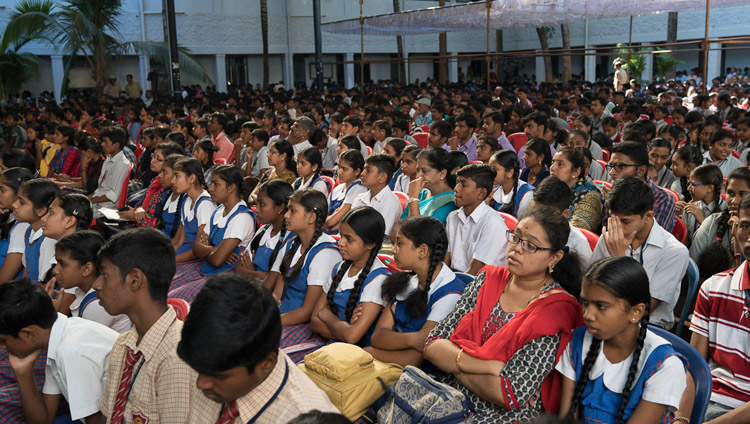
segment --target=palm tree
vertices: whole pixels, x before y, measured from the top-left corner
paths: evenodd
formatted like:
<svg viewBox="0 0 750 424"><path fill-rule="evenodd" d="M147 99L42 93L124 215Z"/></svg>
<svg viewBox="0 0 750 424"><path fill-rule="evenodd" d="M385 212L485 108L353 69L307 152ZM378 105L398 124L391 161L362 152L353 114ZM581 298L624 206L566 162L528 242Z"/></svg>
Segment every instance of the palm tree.
<svg viewBox="0 0 750 424"><path fill-rule="evenodd" d="M562 57L562 66L563 70L562 74L563 76L562 80L564 84L568 83L572 76L571 61L571 56L569 51L571 47L570 36L570 31L569 24L561 24L561 31L563 51L567 51Z"/></svg>
<svg viewBox="0 0 750 424"><path fill-rule="evenodd" d="M261 31L262 33L263 62L263 88L265 89L269 84L269 72L270 74L269 65L268 42L268 15L267 0L260 0Z"/></svg>
<svg viewBox="0 0 750 424"><path fill-rule="evenodd" d="M22 41L41 40L59 48L65 56L64 63L63 94L67 89L69 72L77 57L83 57L91 69L93 78L96 82L96 94L101 96L107 77L108 71L112 58L130 52L145 55L156 62L165 65L169 65L169 46L165 43L138 41L119 41L122 37L118 30L119 22L122 13L120 0L69 0L65 3L59 4L51 0L21 0L11 14L0 45L0 51L6 51L9 46L16 45ZM184 72L193 76L205 83L213 83L203 67L189 55L188 50L180 49L179 56L180 67Z"/></svg>

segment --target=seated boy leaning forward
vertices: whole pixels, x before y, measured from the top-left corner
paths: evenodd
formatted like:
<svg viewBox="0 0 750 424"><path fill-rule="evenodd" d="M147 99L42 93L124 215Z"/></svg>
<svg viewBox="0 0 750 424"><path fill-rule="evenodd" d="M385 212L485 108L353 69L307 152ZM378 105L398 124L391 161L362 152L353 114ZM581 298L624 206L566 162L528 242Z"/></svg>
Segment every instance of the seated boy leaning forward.
<svg viewBox="0 0 750 424"><path fill-rule="evenodd" d="M8 350L9 363L17 380L26 423L53 423L62 397L66 399L70 410L67 421L84 419L87 424L104 423L104 418L99 411L98 400L102 392L102 383L109 353L118 336L117 332L101 324L81 318L69 318L57 312L50 298L41 286L31 283L25 278L0 285L0 346ZM41 396L38 392L34 380L34 363L43 350L47 350L45 381ZM4 422L7 411L2 411L0 421Z"/></svg>
<svg viewBox="0 0 750 424"><path fill-rule="evenodd" d="M174 309L166 304L168 288L175 272L175 253L172 244L160 231L150 228L138 228L124 231L110 238L99 252L101 276L94 284L102 307L111 315L126 314L133 324L133 328L119 336L113 347L106 379L107 384L99 402L101 409L108 423L149 424L168 423L183 424L187 422L190 400L196 390L194 386L196 374L188 365L178 358L176 350L182 328L182 322L178 320Z"/></svg>
<svg viewBox="0 0 750 424"><path fill-rule="evenodd" d="M182 339L177 347L178 355L198 373L195 385L202 391L193 396L188 422L197 424L214 423L285 423L303 413L318 410L324 412L338 412L325 393L314 384L279 348L281 333L281 320L277 303L270 292L259 282L234 274L224 273L211 278L193 302L182 332Z"/></svg>

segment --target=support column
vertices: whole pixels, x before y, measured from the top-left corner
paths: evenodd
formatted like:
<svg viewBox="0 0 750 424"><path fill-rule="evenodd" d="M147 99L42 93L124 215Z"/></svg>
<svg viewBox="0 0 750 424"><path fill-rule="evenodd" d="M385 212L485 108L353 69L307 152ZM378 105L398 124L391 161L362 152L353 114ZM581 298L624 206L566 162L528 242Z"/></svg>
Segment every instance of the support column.
<svg viewBox="0 0 750 424"><path fill-rule="evenodd" d="M292 89L294 85L293 82L293 63L291 54L288 53L283 55L282 59L283 77L283 82L284 86L287 90Z"/></svg>
<svg viewBox="0 0 750 424"><path fill-rule="evenodd" d="M537 84L538 83L546 82L546 75L544 62L544 58L545 57L541 56L542 51L537 51L537 55L535 58L535 71Z"/></svg>
<svg viewBox="0 0 750 424"><path fill-rule="evenodd" d="M355 76L354 78L355 69L353 61L354 61L354 53L346 53L344 56L344 61L353 63L348 63L344 65L344 87L349 89L355 86Z"/></svg>
<svg viewBox="0 0 750 424"><path fill-rule="evenodd" d="M138 55L139 73L138 81L142 87L144 92L141 97L145 100L145 91L151 89L151 82L147 80L150 70L150 66L149 59L144 55Z"/></svg>
<svg viewBox="0 0 750 424"><path fill-rule="evenodd" d="M654 64L654 58L653 54L646 54L644 57L644 62L645 64L644 69L641 75L641 81L645 83L646 81L650 82L654 79L653 75L654 69L653 70ZM646 84L641 84L644 86Z"/></svg>
<svg viewBox="0 0 750 424"><path fill-rule="evenodd" d="M722 56L723 52L720 50L709 50L708 55L708 62L707 73L705 83L706 83L706 87L710 87L711 82L713 78L720 77L722 69L721 68ZM716 49L721 48L721 43L710 43L710 49Z"/></svg>
<svg viewBox="0 0 750 424"><path fill-rule="evenodd" d="M452 59L449 59L448 64L448 78L449 82L454 83L458 83L458 61L457 57ZM458 55L458 52L453 52L449 55L454 56Z"/></svg>
<svg viewBox="0 0 750 424"><path fill-rule="evenodd" d="M215 77L216 90L217 92L226 93L227 91L226 65L226 59L224 54L217 54L215 57L215 61L216 79Z"/></svg>
<svg viewBox="0 0 750 424"><path fill-rule="evenodd" d="M62 96L61 94L64 81L64 74L63 55L51 55L51 66L53 85L54 98L58 104L62 102Z"/></svg>
<svg viewBox="0 0 750 424"><path fill-rule="evenodd" d="M595 51L593 50L587 50L587 53L590 53L590 55L584 57L584 62L585 80L590 82L596 81L596 56L594 55Z"/></svg>

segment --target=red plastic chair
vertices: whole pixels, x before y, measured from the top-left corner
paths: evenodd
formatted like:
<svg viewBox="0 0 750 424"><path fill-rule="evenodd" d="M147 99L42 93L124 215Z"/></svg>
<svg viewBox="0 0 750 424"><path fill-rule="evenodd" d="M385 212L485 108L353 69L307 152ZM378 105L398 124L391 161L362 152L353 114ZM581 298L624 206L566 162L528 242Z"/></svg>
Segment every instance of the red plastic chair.
<svg viewBox="0 0 750 424"><path fill-rule="evenodd" d="M133 168L133 164L131 162L129 167L124 180L118 200L117 208L119 209L125 207L127 203L128 193L128 187L131 173Z"/></svg>
<svg viewBox="0 0 750 424"><path fill-rule="evenodd" d="M394 195L396 195L402 207L402 211L405 210L408 205L408 196L406 193L398 191L393 191Z"/></svg>
<svg viewBox="0 0 750 424"><path fill-rule="evenodd" d="M423 132L428 133L429 133L429 125L423 125L421 126L420 127L420 128Z"/></svg>
<svg viewBox="0 0 750 424"><path fill-rule="evenodd" d="M428 146L429 140L428 142L429 137L429 133L416 133L411 136L416 140L420 147L425 148Z"/></svg>
<svg viewBox="0 0 750 424"><path fill-rule="evenodd" d="M607 181L601 180L593 180L595 184L596 184L599 186L606 186L606 187L611 189L612 187L612 183Z"/></svg>
<svg viewBox="0 0 750 424"><path fill-rule="evenodd" d="M227 162L225 158L215 158L213 161L215 165L226 165L227 163Z"/></svg>
<svg viewBox="0 0 750 424"><path fill-rule="evenodd" d="M741 154L734 150L732 150L731 153L734 157L739 159L740 155Z"/></svg>
<svg viewBox="0 0 750 424"><path fill-rule="evenodd" d="M641 114L640 116L640 120L650 120L650 116L646 114Z"/></svg>
<svg viewBox="0 0 750 424"><path fill-rule="evenodd" d="M678 193L670 189L665 187L661 187L662 189L668 193L673 196L675 202L678 202L680 199Z"/></svg>
<svg viewBox="0 0 750 424"><path fill-rule="evenodd" d="M378 254L377 256L386 267L391 273L402 272L402 270L397 267L394 259L392 256L383 254Z"/></svg>
<svg viewBox="0 0 750 424"><path fill-rule="evenodd" d="M603 156L603 160L606 162L608 162L610 158L610 154L609 150L605 149L602 149Z"/></svg>
<svg viewBox="0 0 750 424"><path fill-rule="evenodd" d="M509 141L513 144L515 150L516 150L517 154L521 148L525 145L528 140L527 135L522 132L511 134L511 135L507 137Z"/></svg>
<svg viewBox="0 0 750 424"><path fill-rule="evenodd" d="M502 212L498 212L501 217L505 222L506 225L509 230L514 231L518 223L518 219L514 216L510 214Z"/></svg>
<svg viewBox="0 0 750 424"><path fill-rule="evenodd" d="M339 241L341 237L340 234L331 234L330 236L337 242Z"/></svg>
<svg viewBox="0 0 750 424"><path fill-rule="evenodd" d="M140 145L133 153L139 161L141 157L145 151L146 150L144 146Z"/></svg>
<svg viewBox="0 0 750 424"><path fill-rule="evenodd" d="M325 181L328 188L328 191L331 192L336 185L336 184L335 180L331 177L323 175L319 175L321 176L319 177Z"/></svg>
<svg viewBox="0 0 750 424"><path fill-rule="evenodd" d="M485 163L479 160L474 160L476 161L470 161L469 164L483 164Z"/></svg>
<svg viewBox="0 0 750 424"><path fill-rule="evenodd" d="M594 160L602 166L602 168L606 170L607 164L606 160L596 159Z"/></svg>
<svg viewBox="0 0 750 424"><path fill-rule="evenodd" d="M586 238L593 252L597 244L600 236L591 231L582 228L578 228L581 232Z"/></svg>
<svg viewBox="0 0 750 424"><path fill-rule="evenodd" d="M672 231L672 233L681 243L685 241L687 233L687 228L685 222L680 218L676 216L676 222Z"/></svg>
<svg viewBox="0 0 750 424"><path fill-rule="evenodd" d="M673 120L671 116L666 116L664 120L665 120L665 122L669 125L673 125Z"/></svg>
<svg viewBox="0 0 750 424"><path fill-rule="evenodd" d="M366 146L366 148L369 156L370 155L371 155L373 151L372 147L368 146Z"/></svg>
<svg viewBox="0 0 750 424"><path fill-rule="evenodd" d="M178 319L184 322L190 310L190 306L188 302L183 299L177 298L167 298L167 304L172 306L174 309Z"/></svg>

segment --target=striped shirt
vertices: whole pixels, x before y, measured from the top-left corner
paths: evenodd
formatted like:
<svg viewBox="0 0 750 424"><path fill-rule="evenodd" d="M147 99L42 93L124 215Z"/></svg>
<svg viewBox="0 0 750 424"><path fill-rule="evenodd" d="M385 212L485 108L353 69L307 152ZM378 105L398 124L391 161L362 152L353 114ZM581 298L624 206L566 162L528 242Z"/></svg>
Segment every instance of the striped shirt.
<svg viewBox="0 0 750 424"><path fill-rule="evenodd" d="M748 273L748 263L746 260L739 268L714 275L703 283L696 301L696 305L690 328L693 332L708 338L708 356L713 382L711 400L730 407L736 408L750 401L750 307L747 296L750 289L750 277Z"/></svg>
<svg viewBox="0 0 750 424"><path fill-rule="evenodd" d="M660 226L670 232L672 231L676 222L675 205L674 197L656 184L650 179L648 179L648 183L654 194L654 206L653 210L655 215L656 220Z"/></svg>

